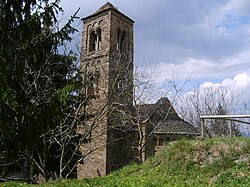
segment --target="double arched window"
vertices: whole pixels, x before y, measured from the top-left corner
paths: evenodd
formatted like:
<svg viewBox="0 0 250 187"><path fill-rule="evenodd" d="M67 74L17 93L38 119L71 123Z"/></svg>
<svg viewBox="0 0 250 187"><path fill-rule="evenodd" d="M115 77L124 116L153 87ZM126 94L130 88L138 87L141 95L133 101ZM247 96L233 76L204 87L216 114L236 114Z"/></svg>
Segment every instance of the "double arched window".
<svg viewBox="0 0 250 187"><path fill-rule="evenodd" d="M99 28L95 31L92 30L89 35L89 52L91 52L96 51L101 49L101 44L102 40L101 33L101 28Z"/></svg>

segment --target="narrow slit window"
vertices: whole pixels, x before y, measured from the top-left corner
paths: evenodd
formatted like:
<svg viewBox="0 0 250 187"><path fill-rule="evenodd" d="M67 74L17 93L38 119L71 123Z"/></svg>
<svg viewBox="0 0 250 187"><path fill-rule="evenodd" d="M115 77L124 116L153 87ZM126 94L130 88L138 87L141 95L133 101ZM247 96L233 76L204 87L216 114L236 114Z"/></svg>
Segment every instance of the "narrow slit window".
<svg viewBox="0 0 250 187"><path fill-rule="evenodd" d="M91 96L89 97L93 96L94 92L94 79L93 74L90 74L89 77L89 81L87 85L87 92L88 96Z"/></svg>
<svg viewBox="0 0 250 187"><path fill-rule="evenodd" d="M121 38L121 31L118 27L117 34L117 44L116 49L117 51L120 50Z"/></svg>
<svg viewBox="0 0 250 187"><path fill-rule="evenodd" d="M125 52L127 48L127 35L126 31L123 31L122 36L121 34L120 46L120 50L121 52Z"/></svg>

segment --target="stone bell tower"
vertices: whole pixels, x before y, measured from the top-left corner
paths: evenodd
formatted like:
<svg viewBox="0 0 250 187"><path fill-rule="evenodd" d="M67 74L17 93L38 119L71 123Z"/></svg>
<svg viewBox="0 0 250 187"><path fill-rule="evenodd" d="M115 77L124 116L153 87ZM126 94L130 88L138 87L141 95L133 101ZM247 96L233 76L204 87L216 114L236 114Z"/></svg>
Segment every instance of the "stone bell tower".
<svg viewBox="0 0 250 187"><path fill-rule="evenodd" d="M78 178L90 178L105 175L115 169L122 167L132 159L129 151L131 147L126 135L126 130L128 123L126 120L126 116L133 107L133 25L134 21L122 13L110 3L108 2L97 10L96 12L87 17L82 19L84 24L82 35L81 58L81 66L84 73L83 79L87 85L86 92L89 102L86 108L87 114L85 122L79 129L80 133L87 136L86 140L82 145L80 150L83 155L87 154L82 163L77 164L77 172Z"/></svg>

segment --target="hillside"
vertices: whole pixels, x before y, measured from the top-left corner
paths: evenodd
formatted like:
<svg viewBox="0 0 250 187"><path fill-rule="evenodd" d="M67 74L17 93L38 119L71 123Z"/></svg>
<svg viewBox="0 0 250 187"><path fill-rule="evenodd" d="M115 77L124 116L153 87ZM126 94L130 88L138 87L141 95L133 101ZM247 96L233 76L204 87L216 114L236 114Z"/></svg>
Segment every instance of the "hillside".
<svg viewBox="0 0 250 187"><path fill-rule="evenodd" d="M235 138L233 139L211 139L203 141L199 140L185 141L184 140L172 142L168 145L158 154L140 165L134 164L129 165L118 171L112 173L107 176L94 179L82 180L70 180L54 181L38 186L79 186L114 187L134 186L138 187L145 186L143 187L180 186L225 186L230 187L241 186L250 186L250 139L242 138ZM27 186L22 183L11 183L3 183L2 186Z"/></svg>

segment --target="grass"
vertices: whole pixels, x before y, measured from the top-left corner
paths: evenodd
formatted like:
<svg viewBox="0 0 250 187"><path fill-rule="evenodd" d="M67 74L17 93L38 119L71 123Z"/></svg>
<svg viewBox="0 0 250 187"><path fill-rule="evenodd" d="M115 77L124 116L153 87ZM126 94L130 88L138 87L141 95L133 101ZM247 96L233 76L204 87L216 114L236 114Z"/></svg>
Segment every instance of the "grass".
<svg viewBox="0 0 250 187"><path fill-rule="evenodd" d="M232 139L209 139L204 141L196 140L187 141L183 140L173 142L168 145L160 152L156 156L149 159L140 165L136 164L129 165L104 177L94 179L80 180L67 180L53 181L35 186L48 187L47 186L69 187L73 186L108 187L134 187L169 187L196 186L205 187L209 186L218 187L224 186L229 187L246 186L250 186L250 139L244 138L234 138ZM0 185L5 187L14 186L34 186L24 183L10 182L0 184Z"/></svg>

